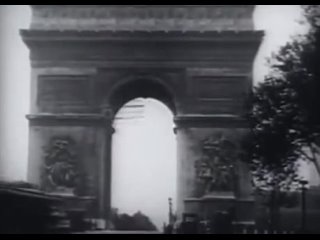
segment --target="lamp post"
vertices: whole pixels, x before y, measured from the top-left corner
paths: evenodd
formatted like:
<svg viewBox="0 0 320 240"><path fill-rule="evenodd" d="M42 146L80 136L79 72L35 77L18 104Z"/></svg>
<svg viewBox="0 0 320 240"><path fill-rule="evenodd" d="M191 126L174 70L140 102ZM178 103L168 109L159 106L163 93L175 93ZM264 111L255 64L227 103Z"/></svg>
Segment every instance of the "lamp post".
<svg viewBox="0 0 320 240"><path fill-rule="evenodd" d="M172 211L172 198L168 198L169 206L169 225L173 223L173 219L172 214L173 216Z"/></svg>
<svg viewBox="0 0 320 240"><path fill-rule="evenodd" d="M306 231L306 193L307 189L306 186L308 183L309 182L305 180L301 180L300 182L301 186L301 231L304 232Z"/></svg>

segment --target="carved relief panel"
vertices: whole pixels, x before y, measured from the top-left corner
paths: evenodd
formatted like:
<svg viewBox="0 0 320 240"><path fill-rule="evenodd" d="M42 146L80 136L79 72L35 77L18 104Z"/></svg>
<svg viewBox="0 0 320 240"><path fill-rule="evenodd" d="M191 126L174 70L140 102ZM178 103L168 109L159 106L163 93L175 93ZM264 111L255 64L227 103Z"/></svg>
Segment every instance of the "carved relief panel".
<svg viewBox="0 0 320 240"><path fill-rule="evenodd" d="M196 161L195 165L196 175L198 179L201 183L203 188L202 187L203 194L208 194L212 192L220 192L218 191L226 192L228 191L233 192L235 191L236 163L238 159L238 151L235 143L231 140L225 137L221 134L222 135L211 136L202 140L201 145L202 157Z"/></svg>
<svg viewBox="0 0 320 240"><path fill-rule="evenodd" d="M75 194L80 175L79 174L79 157L76 151L76 144L73 139L69 137L65 137L55 137L50 140L45 150L44 164L43 175L43 183L45 190L51 192L64 193Z"/></svg>

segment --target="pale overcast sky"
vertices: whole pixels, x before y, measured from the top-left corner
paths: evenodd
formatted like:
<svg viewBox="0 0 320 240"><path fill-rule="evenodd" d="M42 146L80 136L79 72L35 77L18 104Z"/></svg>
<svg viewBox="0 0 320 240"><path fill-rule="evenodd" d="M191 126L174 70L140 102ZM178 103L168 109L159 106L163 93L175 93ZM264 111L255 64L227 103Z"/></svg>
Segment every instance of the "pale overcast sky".
<svg viewBox="0 0 320 240"><path fill-rule="evenodd" d="M113 203L123 211L130 212L141 210L151 216L158 226L167 220L168 207L167 198L174 197L175 189L175 173L176 169L175 148L175 137L172 131L172 116L170 112L163 104L148 100L145 109L145 118L137 124L118 123L116 128L122 127L115 134L113 152L119 152L113 159ZM25 5L0 5L0 12L0 94L0 114L1 118L0 125L0 177L9 180L26 180L28 136L28 123L24 116L29 112L30 85L30 64L28 58L28 50L22 42L18 32L19 28L29 28L31 13L30 8ZM258 5L255 10L254 19L256 29L266 30L266 36L254 64L254 82L261 81L267 69L264 65L264 58L287 41L290 35L306 31L295 20L300 18L300 10L298 5ZM116 151L121 148L126 151ZM135 174L138 168L140 174Z"/></svg>

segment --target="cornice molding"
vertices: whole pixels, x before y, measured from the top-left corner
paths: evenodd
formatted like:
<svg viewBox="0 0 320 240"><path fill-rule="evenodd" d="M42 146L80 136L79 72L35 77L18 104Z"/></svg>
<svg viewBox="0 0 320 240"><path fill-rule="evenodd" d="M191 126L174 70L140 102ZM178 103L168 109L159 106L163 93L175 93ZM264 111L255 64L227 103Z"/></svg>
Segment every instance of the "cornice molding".
<svg viewBox="0 0 320 240"><path fill-rule="evenodd" d="M115 42L119 43L124 42L146 42L144 43L153 42L183 42L206 43L204 42L213 43L223 43L224 46L231 44L254 46L259 46L260 43L264 34L264 31L214 31L204 32L194 31L186 32L174 31L170 32L156 31L152 32L142 31L122 31L118 32L108 31L78 31L72 30L68 31L50 30L20 30L20 34L24 42L30 47L36 47L40 44L50 44L63 42L66 43L97 43Z"/></svg>
<svg viewBox="0 0 320 240"><path fill-rule="evenodd" d="M112 118L108 118L108 117L102 114L29 114L25 116L29 120L29 124L32 126L50 126L54 125L61 126L89 126L96 127L94 126L104 127L102 126L107 127L112 122Z"/></svg>
<svg viewBox="0 0 320 240"><path fill-rule="evenodd" d="M93 127L98 126L109 126L113 119L106 116L102 114L29 114L25 116L29 121L30 125L37 126L48 126L52 125L63 126L69 125L76 126L86 126L88 125ZM174 117L174 121L177 129L182 128L188 128L193 127L197 128L218 127L245 128L249 127L246 120L240 117L232 115L228 116L211 115L178 115Z"/></svg>
<svg viewBox="0 0 320 240"><path fill-rule="evenodd" d="M130 31L126 30L117 32L108 30L100 31L87 30L85 31L70 30L66 31L56 30L22 29L20 33L24 39L35 39L48 41L49 40L61 40L65 41L80 40L86 41L99 40L105 41L108 40L145 40L149 41L160 40L167 40L192 41L196 40L201 41L210 41L214 40L219 41L225 40L234 41L257 41L264 35L263 31L246 30L242 31L229 30L221 31L215 31L215 30L203 32L194 30L186 32L180 31L172 31L168 32L162 31L155 31L151 32L142 30L136 31Z"/></svg>
<svg viewBox="0 0 320 240"><path fill-rule="evenodd" d="M182 128L217 128L221 127L236 128L248 128L248 124L247 122L244 118L234 115L180 115L176 116L175 116L174 120L177 129Z"/></svg>
<svg viewBox="0 0 320 240"><path fill-rule="evenodd" d="M139 65L160 65L166 62L176 66L193 66L197 62L205 62L218 66L243 65L251 63L262 40L263 32L259 31L226 31L220 32L214 31L201 33L199 32L187 32L183 33L178 31L170 32L145 32L141 31L131 32L127 31L119 32L105 31L99 32L91 31L77 32L79 31L33 30L22 30L21 33L23 40L30 49L32 64L43 64L48 61L54 61L54 64L69 61L77 61L78 63L86 61L93 61L93 66L105 62L106 66L134 64Z"/></svg>

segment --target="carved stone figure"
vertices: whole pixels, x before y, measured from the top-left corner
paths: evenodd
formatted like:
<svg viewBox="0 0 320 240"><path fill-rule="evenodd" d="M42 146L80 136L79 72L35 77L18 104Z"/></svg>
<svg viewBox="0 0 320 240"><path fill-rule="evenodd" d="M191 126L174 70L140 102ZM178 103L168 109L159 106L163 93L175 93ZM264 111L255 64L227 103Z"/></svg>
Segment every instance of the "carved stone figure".
<svg viewBox="0 0 320 240"><path fill-rule="evenodd" d="M212 137L205 139L202 143L202 148L203 156L200 160L196 162L196 169L198 178L204 182L205 186L205 194L215 191L233 191L234 175L234 163L236 160L236 148L234 144L222 136L218 138Z"/></svg>
<svg viewBox="0 0 320 240"><path fill-rule="evenodd" d="M45 161L45 173L48 185L46 187L54 190L61 189L67 189L71 190L75 188L77 178L76 163L76 155L73 150L73 143L71 139L63 138L58 138L53 140L52 140L46 152Z"/></svg>

